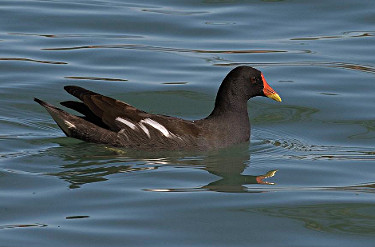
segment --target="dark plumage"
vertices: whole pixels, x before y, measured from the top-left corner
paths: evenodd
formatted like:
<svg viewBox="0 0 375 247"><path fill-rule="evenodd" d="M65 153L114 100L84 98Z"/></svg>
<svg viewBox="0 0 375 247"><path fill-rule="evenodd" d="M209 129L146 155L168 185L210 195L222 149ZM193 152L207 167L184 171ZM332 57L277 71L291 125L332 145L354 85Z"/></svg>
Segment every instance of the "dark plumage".
<svg viewBox="0 0 375 247"><path fill-rule="evenodd" d="M45 108L67 136L90 142L99 143L134 149L153 150L157 149L180 150L204 150L221 148L248 141L250 136L250 124L247 109L247 101L251 98L257 96L266 96L278 101L282 101L277 93L268 85L260 71L248 66L239 66L231 71L224 79L218 91L214 109L209 116L201 120L191 121L163 115L149 114L121 101L93 92L77 86L68 86L64 87L66 91L80 100L82 102L71 101L61 102L62 105L81 113L83 117L73 115L37 98L33 99Z"/></svg>

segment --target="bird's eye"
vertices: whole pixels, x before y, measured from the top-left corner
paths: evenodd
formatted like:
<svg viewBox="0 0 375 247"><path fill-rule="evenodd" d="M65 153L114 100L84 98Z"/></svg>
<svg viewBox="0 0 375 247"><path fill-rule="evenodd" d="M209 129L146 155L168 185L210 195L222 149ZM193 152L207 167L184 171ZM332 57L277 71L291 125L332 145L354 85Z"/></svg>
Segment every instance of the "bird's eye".
<svg viewBox="0 0 375 247"><path fill-rule="evenodd" d="M255 84L257 81L255 77L251 77L250 80L251 84Z"/></svg>

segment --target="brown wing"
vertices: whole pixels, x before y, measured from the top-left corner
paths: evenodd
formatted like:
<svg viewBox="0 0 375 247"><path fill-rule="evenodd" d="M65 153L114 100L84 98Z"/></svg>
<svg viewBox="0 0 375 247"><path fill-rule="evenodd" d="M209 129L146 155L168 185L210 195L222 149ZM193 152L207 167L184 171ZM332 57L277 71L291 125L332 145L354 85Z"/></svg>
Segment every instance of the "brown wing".
<svg viewBox="0 0 375 247"><path fill-rule="evenodd" d="M183 136L196 137L199 135L199 131L196 125L192 122L178 118L161 115L150 114L140 110L126 103L91 91L77 86L67 86L64 87L67 92L81 100L86 107L81 105L71 106L74 104L63 102L62 104L78 111L89 117L90 115L94 115L102 121L110 130L118 132L120 131L129 132L136 129L138 130L142 129L142 125L147 127L148 131L154 131L153 136L162 135L159 137L163 137L163 132L159 129L152 126L153 121L157 123L160 128L164 127L172 134L176 136ZM139 131L144 135L150 135L150 133Z"/></svg>

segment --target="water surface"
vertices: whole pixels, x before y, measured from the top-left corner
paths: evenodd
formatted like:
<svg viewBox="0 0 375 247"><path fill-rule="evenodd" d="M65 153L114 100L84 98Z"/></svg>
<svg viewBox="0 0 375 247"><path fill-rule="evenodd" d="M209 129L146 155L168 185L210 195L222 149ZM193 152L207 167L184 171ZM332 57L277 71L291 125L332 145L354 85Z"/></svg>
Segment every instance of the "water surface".
<svg viewBox="0 0 375 247"><path fill-rule="evenodd" d="M291 1L130 1L111 0L49 1L0 1L0 162L0 246L270 246L372 246L375 239L375 172L375 99L374 95L375 3L369 0ZM55 104L73 98L63 91L63 85L79 85L125 101L146 111L192 119L203 118L212 110L217 89L225 75L237 65L250 65L262 70L268 82L279 92L284 102L278 103L265 98L253 98L248 104L252 128L251 142L218 151L203 153L172 152L154 153L137 152L81 142L66 137L43 109L32 101L34 96Z"/></svg>

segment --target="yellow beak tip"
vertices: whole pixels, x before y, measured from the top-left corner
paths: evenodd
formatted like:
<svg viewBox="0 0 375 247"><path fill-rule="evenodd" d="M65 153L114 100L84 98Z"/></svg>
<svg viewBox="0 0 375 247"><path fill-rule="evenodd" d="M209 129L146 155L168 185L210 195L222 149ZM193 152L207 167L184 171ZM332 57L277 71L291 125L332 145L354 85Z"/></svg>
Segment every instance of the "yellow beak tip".
<svg viewBox="0 0 375 247"><path fill-rule="evenodd" d="M268 97L278 102L282 102L281 97L276 93L274 93L267 96Z"/></svg>

